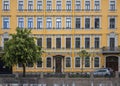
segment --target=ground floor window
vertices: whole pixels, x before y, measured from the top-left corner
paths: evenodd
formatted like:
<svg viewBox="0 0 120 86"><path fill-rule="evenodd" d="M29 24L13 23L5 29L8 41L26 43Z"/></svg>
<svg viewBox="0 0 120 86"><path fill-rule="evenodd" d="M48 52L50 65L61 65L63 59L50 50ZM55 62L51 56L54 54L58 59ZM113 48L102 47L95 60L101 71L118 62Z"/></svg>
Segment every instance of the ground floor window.
<svg viewBox="0 0 120 86"><path fill-rule="evenodd" d="M71 59L72 58L68 57L66 59L66 67L71 67Z"/></svg>
<svg viewBox="0 0 120 86"><path fill-rule="evenodd" d="M51 57L48 57L47 60L47 67L51 67Z"/></svg>
<svg viewBox="0 0 120 86"><path fill-rule="evenodd" d="M99 57L95 57L94 62L94 67L99 67Z"/></svg>
<svg viewBox="0 0 120 86"><path fill-rule="evenodd" d="M85 57L85 67L90 67L90 57Z"/></svg>
<svg viewBox="0 0 120 86"><path fill-rule="evenodd" d="M75 67L80 67L80 57L76 57L75 60Z"/></svg>

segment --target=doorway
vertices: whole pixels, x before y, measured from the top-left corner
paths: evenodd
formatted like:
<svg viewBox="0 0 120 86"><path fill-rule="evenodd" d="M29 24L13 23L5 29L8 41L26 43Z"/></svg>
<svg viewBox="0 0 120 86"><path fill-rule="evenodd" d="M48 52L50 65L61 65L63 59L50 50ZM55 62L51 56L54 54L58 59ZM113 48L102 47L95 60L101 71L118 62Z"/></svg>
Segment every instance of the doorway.
<svg viewBox="0 0 120 86"><path fill-rule="evenodd" d="M114 56L110 56L106 57L106 67L108 68L112 68L114 72L115 71L118 71L118 57Z"/></svg>
<svg viewBox="0 0 120 86"><path fill-rule="evenodd" d="M62 71L62 58L58 57L56 57L55 62L55 72L57 73L61 73Z"/></svg>

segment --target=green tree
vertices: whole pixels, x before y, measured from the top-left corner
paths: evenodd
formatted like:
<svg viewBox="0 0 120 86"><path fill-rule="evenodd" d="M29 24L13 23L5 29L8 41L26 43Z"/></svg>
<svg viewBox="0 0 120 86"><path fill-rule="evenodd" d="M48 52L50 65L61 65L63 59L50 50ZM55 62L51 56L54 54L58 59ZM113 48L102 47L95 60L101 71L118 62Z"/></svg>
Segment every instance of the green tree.
<svg viewBox="0 0 120 86"><path fill-rule="evenodd" d="M42 52L43 52L41 47L40 47L35 44L35 40L34 40L35 38L31 36L31 30L17 28L16 31L16 33L15 34L11 34L12 38L6 42L5 41L4 50L4 55L2 59L5 63L5 65L10 67L18 64L22 64L23 70L23 77L25 77L26 73L26 64L30 63L34 63L38 61L42 62L41 61L41 56Z"/></svg>
<svg viewBox="0 0 120 86"><path fill-rule="evenodd" d="M78 52L78 54L82 60L82 69L81 69L83 73L83 68L85 56L86 57L91 55L85 50L80 50L82 51Z"/></svg>

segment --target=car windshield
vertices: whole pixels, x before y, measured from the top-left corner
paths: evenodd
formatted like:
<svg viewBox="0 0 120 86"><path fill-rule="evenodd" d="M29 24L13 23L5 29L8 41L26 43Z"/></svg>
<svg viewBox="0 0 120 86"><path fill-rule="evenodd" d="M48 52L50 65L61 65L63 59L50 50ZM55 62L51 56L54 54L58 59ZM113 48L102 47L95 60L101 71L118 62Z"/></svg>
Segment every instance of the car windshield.
<svg viewBox="0 0 120 86"><path fill-rule="evenodd" d="M98 70L95 72L106 72L106 70Z"/></svg>

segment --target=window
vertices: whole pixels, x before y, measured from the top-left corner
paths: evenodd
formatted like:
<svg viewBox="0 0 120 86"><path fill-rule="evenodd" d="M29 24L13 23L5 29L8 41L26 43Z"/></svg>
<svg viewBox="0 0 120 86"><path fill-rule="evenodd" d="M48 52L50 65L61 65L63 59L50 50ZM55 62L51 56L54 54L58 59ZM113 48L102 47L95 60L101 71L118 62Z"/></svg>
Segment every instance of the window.
<svg viewBox="0 0 120 86"><path fill-rule="evenodd" d="M18 27L20 28L24 28L24 19L25 18L21 17L19 18L18 19Z"/></svg>
<svg viewBox="0 0 120 86"><path fill-rule="evenodd" d="M47 59L47 67L51 67L51 58L49 56Z"/></svg>
<svg viewBox="0 0 120 86"><path fill-rule="evenodd" d="M28 67L33 67L34 64L30 62L25 65Z"/></svg>
<svg viewBox="0 0 120 86"><path fill-rule="evenodd" d="M47 18L47 27L46 25L47 29L51 29L52 27L52 19L51 18Z"/></svg>
<svg viewBox="0 0 120 86"><path fill-rule="evenodd" d="M80 48L80 39L81 38L77 37L75 39L75 48Z"/></svg>
<svg viewBox="0 0 120 86"><path fill-rule="evenodd" d="M85 48L90 48L90 38L87 38L86 36L85 41Z"/></svg>
<svg viewBox="0 0 120 86"><path fill-rule="evenodd" d="M42 23L42 18L37 18L37 29L42 29L43 25L42 27L43 21Z"/></svg>
<svg viewBox="0 0 120 86"><path fill-rule="evenodd" d="M42 38L37 38L37 45L41 47L42 47Z"/></svg>
<svg viewBox="0 0 120 86"><path fill-rule="evenodd" d="M42 67L42 61L37 61L37 67Z"/></svg>
<svg viewBox="0 0 120 86"><path fill-rule="evenodd" d="M71 67L71 59L72 58L68 57L66 59L66 67Z"/></svg>
<svg viewBox="0 0 120 86"><path fill-rule="evenodd" d="M4 43L10 39L8 38L4 38Z"/></svg>
<svg viewBox="0 0 120 86"><path fill-rule="evenodd" d="M18 9L19 11L23 11L24 7L24 2L21 0L22 1L18 1Z"/></svg>
<svg viewBox="0 0 120 86"><path fill-rule="evenodd" d="M61 48L61 38L56 38L56 48Z"/></svg>
<svg viewBox="0 0 120 86"><path fill-rule="evenodd" d="M116 7L115 9L115 2L116 1L112 0L110 2L110 9L111 11L115 11Z"/></svg>
<svg viewBox="0 0 120 86"><path fill-rule="evenodd" d="M66 18L66 29L70 29L71 27L71 18Z"/></svg>
<svg viewBox="0 0 120 86"><path fill-rule="evenodd" d="M18 67L22 67L22 63L18 63Z"/></svg>
<svg viewBox="0 0 120 86"><path fill-rule="evenodd" d="M94 62L94 67L99 67L99 57L95 57Z"/></svg>
<svg viewBox="0 0 120 86"><path fill-rule="evenodd" d="M85 57L85 67L90 67L90 57Z"/></svg>
<svg viewBox="0 0 120 86"><path fill-rule="evenodd" d="M47 38L47 48L51 48L52 44L52 39L51 38Z"/></svg>
<svg viewBox="0 0 120 86"><path fill-rule="evenodd" d="M52 10L52 1L51 0L47 0L47 8L45 9L49 10L47 11Z"/></svg>
<svg viewBox="0 0 120 86"><path fill-rule="evenodd" d="M57 1L56 4L56 10L58 10L58 11L62 9L61 1Z"/></svg>
<svg viewBox="0 0 120 86"><path fill-rule="evenodd" d="M9 29L10 27L10 22L9 17L3 17L3 29Z"/></svg>
<svg viewBox="0 0 120 86"><path fill-rule="evenodd" d="M100 27L100 18L95 18L94 21L94 25L95 29L99 29Z"/></svg>
<svg viewBox="0 0 120 86"><path fill-rule="evenodd" d="M9 11L10 10L9 6L10 8L9 4L10 4L9 0L4 0L3 3L3 10L5 11Z"/></svg>
<svg viewBox="0 0 120 86"><path fill-rule="evenodd" d="M37 1L37 9L38 11L42 10L42 1Z"/></svg>
<svg viewBox="0 0 120 86"><path fill-rule="evenodd" d="M85 29L90 29L90 18L85 18Z"/></svg>
<svg viewBox="0 0 120 86"><path fill-rule="evenodd" d="M28 29L32 29L33 27L33 18L28 18Z"/></svg>
<svg viewBox="0 0 120 86"><path fill-rule="evenodd" d="M80 57L76 57L75 60L75 67L80 67Z"/></svg>
<svg viewBox="0 0 120 86"><path fill-rule="evenodd" d="M66 38L66 48L71 48L71 38Z"/></svg>
<svg viewBox="0 0 120 86"><path fill-rule="evenodd" d="M99 37L95 37L94 40L94 44L95 48L100 48L100 41Z"/></svg>
<svg viewBox="0 0 120 86"><path fill-rule="evenodd" d="M67 11L71 10L71 1L66 1L66 9Z"/></svg>
<svg viewBox="0 0 120 86"><path fill-rule="evenodd" d="M33 9L33 1L28 1L28 11L32 11Z"/></svg>
<svg viewBox="0 0 120 86"><path fill-rule="evenodd" d="M75 6L76 11L79 11L81 8L81 1L77 0L79 1L76 0L76 6L75 4L76 8Z"/></svg>
<svg viewBox="0 0 120 86"><path fill-rule="evenodd" d="M109 28L111 29L115 29L115 18L113 17L112 16L109 20Z"/></svg>
<svg viewBox="0 0 120 86"><path fill-rule="evenodd" d="M76 18L76 29L80 29L81 27L81 18Z"/></svg>
<svg viewBox="0 0 120 86"><path fill-rule="evenodd" d="M100 2L101 1L97 0L94 2L94 7L95 11L101 10L100 9Z"/></svg>
<svg viewBox="0 0 120 86"><path fill-rule="evenodd" d="M90 9L90 1L85 1L85 10L89 11Z"/></svg>
<svg viewBox="0 0 120 86"><path fill-rule="evenodd" d="M56 28L59 29L61 28L61 18L56 18Z"/></svg>

